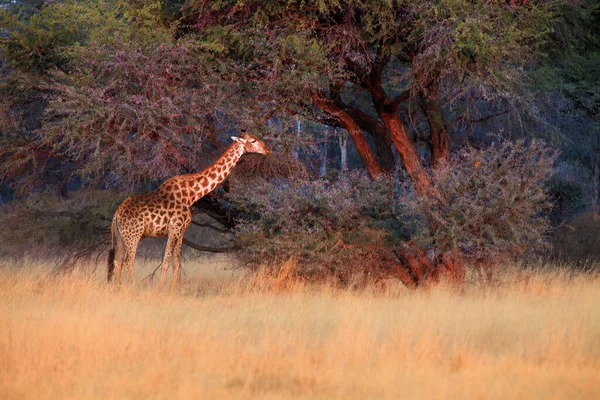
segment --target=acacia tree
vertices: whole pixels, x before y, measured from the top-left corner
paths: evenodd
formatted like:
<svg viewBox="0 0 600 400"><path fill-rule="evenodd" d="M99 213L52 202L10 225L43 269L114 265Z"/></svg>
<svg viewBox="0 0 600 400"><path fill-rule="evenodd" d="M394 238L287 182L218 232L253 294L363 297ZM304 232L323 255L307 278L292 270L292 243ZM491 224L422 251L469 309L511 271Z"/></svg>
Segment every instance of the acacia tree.
<svg viewBox="0 0 600 400"><path fill-rule="evenodd" d="M65 180L77 178L88 184L100 184L104 187L132 188L140 184L152 184L175 174L204 167L215 156L210 152L222 150L215 132L233 121L233 125L244 124L236 120L243 112L230 107L231 103L244 101L227 81L213 73L214 65L203 61L203 49L194 41L176 38L173 17L165 14L168 5L149 0L131 4L125 1L69 1L44 4L31 18L21 19L18 14L0 10L0 27L6 34L2 41L2 51L8 58L11 71L0 84L0 110L3 126L0 172L4 177L14 177L23 189L39 183L50 164L62 171ZM29 115L28 104L36 104L36 115Z"/></svg>
<svg viewBox="0 0 600 400"><path fill-rule="evenodd" d="M183 12L184 32L194 32L201 42L220 49L215 54L221 62L228 62L238 79L246 84L263 88L263 101L269 101L275 92L287 100L287 108L297 113L297 108L310 102L326 114L326 123L339 125L347 130L369 174L374 178L393 168L392 144L397 151L408 174L420 193L428 193L430 181L415 145L423 135L410 135L410 124L423 123L427 128L426 141L429 148L431 167L442 167L449 159L451 122L485 118L479 110L486 109L494 117L501 101L514 104L519 100L510 96L510 87L518 80L523 66L533 58L535 47L547 34L551 22L550 3L489 1L461 2L448 1L434 2L408 1L371 2L357 1L323 1L312 3L289 1L223 1L218 3L190 0ZM371 150L363 131L368 132L374 140L376 151Z"/></svg>
<svg viewBox="0 0 600 400"><path fill-rule="evenodd" d="M94 195L98 201L88 207L85 195L76 194L65 204L80 203L83 213L62 213L54 201L40 202L39 212L18 210L16 203L13 222L52 237L87 237L85 241L69 240L71 247L89 246L94 252L104 244L111 211L106 205L121 198L133 189L147 190L169 176L200 169L216 158L209 153L222 150L217 133L221 129L239 115L230 104L237 98L230 85L212 73L213 66L202 62L202 50L196 43L175 38L172 18L165 14L166 5L152 1L137 2L88 0L44 3L30 17L0 8L0 52L8 59L0 81L0 183L8 181L27 195L48 189L55 184L76 179L88 188L120 188L120 192L104 191L102 196ZM231 221L215 204L206 201L196 206L225 224ZM54 221L59 215L62 224L72 227L68 236ZM37 225L23 224L23 216L37 216ZM101 204L102 212L87 212ZM205 250L221 250L198 246L194 247Z"/></svg>
<svg viewBox="0 0 600 400"><path fill-rule="evenodd" d="M58 160L65 174L107 187L153 183L173 174L202 167L212 129L235 122L240 115L246 125L260 126L277 114L299 115L346 129L372 179L394 169L395 149L421 197L438 191L427 167L440 171L449 161L451 135L464 123L489 119L504 113L515 114L516 106L527 105L514 89L528 63L535 60L537 44L543 41L553 21L549 2L480 1L468 2L366 1L222 1L216 2L189 0L176 16L167 12L179 2L165 4L143 0L132 5L124 1L72 1L38 4L28 20L0 11L1 52L8 58L9 78L1 82L0 111L6 123L1 125L0 174L36 177L30 171ZM26 126L23 105L40 103L45 118L35 126ZM420 142L427 143L428 154L419 151Z"/></svg>

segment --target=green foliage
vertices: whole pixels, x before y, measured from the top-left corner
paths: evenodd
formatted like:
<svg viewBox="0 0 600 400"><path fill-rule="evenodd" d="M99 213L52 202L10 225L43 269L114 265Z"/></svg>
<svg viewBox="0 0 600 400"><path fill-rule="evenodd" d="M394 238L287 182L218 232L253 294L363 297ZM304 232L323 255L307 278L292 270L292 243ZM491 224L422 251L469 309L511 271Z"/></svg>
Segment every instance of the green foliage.
<svg viewBox="0 0 600 400"><path fill-rule="evenodd" d="M189 1L186 13L196 12L195 23L203 28L197 31L196 38L222 50L223 62L231 62L245 71L238 71L240 76L257 75L251 83L279 90L284 96L305 102L307 90L329 90L330 85L358 84L362 78L350 64L367 73L373 68L385 68L384 85L390 96L408 88L414 93L440 86L439 96L449 105L458 104L476 108L476 102L464 103L465 97L472 99L482 97L488 101L494 97L511 97L511 85L519 81L525 66L544 55L540 48L550 36L553 20L553 2L538 2L534 5L514 9L504 1L482 1L468 2L449 0L436 2L406 1L391 2L369 1L322 1L312 6L303 2L253 1L244 2L244 7L238 7L238 2L233 0L218 2L209 9L202 1ZM345 85L354 97L356 87ZM298 90L304 92L305 98L297 96Z"/></svg>
<svg viewBox="0 0 600 400"><path fill-rule="evenodd" d="M161 16L162 3L157 1L143 1L133 4L123 1L70 0L66 1L45 3L40 6L39 11L30 15L15 12L9 8L0 10L0 28L9 34L2 44L2 49L16 68L34 73L41 73L54 68L66 70L71 59L70 46L85 45L90 42L98 44L109 45L119 41L134 41L149 46L159 42L164 38L159 28Z"/></svg>
<svg viewBox="0 0 600 400"><path fill-rule="evenodd" d="M435 172L433 176L435 195L428 197L417 197L412 189L406 188L398 202L404 207L404 216L411 216L418 225L418 238L424 246L440 252L458 252L471 261L498 261L498 257L507 257L520 253L530 247L543 246L546 233L550 227L548 216L552 206L551 200L546 186L553 174L553 164L557 155L542 142L533 140L527 144L523 139L515 143L498 138L486 149L467 148L446 167Z"/></svg>
<svg viewBox="0 0 600 400"><path fill-rule="evenodd" d="M0 170L7 175L18 175L17 163L25 163L28 176L40 178L43 171L37 168L36 152L50 155L66 164L61 173L65 180L77 177L89 184L132 187L140 182L159 181L185 170L194 170L205 166L207 161L199 152L207 131L215 124L217 112L224 110L235 111L222 104L224 100L232 101L231 91L212 78L212 65L202 63L202 55L197 44L184 40L175 41L173 28L163 20L163 4L151 1L137 2L88 0L48 3L29 19L21 20L14 14L4 21L11 35L4 46L14 72L0 85L0 92L6 95L2 100L2 118L6 123L4 156L0 163ZM43 105L43 125L32 128L24 126L23 93ZM32 59L30 44L36 41L42 43L44 59ZM223 112L220 117L225 120L229 114Z"/></svg>
<svg viewBox="0 0 600 400"><path fill-rule="evenodd" d="M408 41L413 46L418 46L419 50L412 61L414 69L422 71L426 78L416 84L428 84L432 82L444 82L443 95L450 102L460 100L462 96L511 97L511 86L518 82L524 69L531 61L540 60L543 55L542 45L546 42L552 29L553 15L551 2L538 2L528 7L511 8L505 1L480 1L468 2L449 0L434 3L415 2L410 11L411 25Z"/></svg>

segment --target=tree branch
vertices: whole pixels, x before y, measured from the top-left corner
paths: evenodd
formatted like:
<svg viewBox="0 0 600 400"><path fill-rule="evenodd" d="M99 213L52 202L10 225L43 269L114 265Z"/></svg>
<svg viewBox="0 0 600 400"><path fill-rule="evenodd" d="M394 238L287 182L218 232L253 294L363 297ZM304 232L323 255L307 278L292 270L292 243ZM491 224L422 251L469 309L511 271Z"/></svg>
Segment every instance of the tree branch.
<svg viewBox="0 0 600 400"><path fill-rule="evenodd" d="M396 108L403 102L407 100L411 97L411 91L409 90L405 90L393 99L391 102L392 107Z"/></svg>
<svg viewBox="0 0 600 400"><path fill-rule="evenodd" d="M225 253L240 249L239 248L239 246L223 247L218 248L199 245L185 238L183 240L183 244L187 245L187 246L199 251L209 252L216 253Z"/></svg>
<svg viewBox="0 0 600 400"><path fill-rule="evenodd" d="M360 128L367 132L373 137L381 165L388 171L392 170L394 167L394 157L391 149L392 147L392 143L382 122L376 117L370 115L362 110L361 109L349 106L342 101L341 96L336 96L334 100L337 106L344 110L356 121Z"/></svg>
<svg viewBox="0 0 600 400"><path fill-rule="evenodd" d="M371 78L366 72L359 64L348 57L344 60L349 70L359 79L362 86L369 89L372 85Z"/></svg>
<svg viewBox="0 0 600 400"><path fill-rule="evenodd" d="M312 102L323 111L339 121L344 127L351 137L356 148L362 160L372 179L385 173L384 169L380 165L373 154L365 137L360 127L350 114L336 105L334 101L322 94L316 93L312 95Z"/></svg>
<svg viewBox="0 0 600 400"><path fill-rule="evenodd" d="M457 117L452 120L449 125L451 126L455 123L460 121L470 123L478 123L483 122L501 115L503 115L508 113L513 110L509 108L509 109L494 113L484 117L476 119L468 119L463 115Z"/></svg>
<svg viewBox="0 0 600 400"><path fill-rule="evenodd" d="M196 226L202 227L209 228L221 233L228 233L231 231L230 230L225 228L221 228L214 226L210 224L200 223L193 220L192 219L191 223Z"/></svg>

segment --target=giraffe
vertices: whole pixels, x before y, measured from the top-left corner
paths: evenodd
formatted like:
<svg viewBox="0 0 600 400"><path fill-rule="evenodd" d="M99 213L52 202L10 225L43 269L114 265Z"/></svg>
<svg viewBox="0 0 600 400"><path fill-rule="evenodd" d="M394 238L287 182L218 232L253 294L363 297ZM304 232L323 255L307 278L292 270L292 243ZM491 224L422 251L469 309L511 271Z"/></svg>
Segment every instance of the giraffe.
<svg viewBox="0 0 600 400"><path fill-rule="evenodd" d="M243 137L232 137L233 143L219 159L201 172L175 176L164 182L159 188L152 192L126 198L115 212L111 226L111 245L108 258L108 281L115 280L120 284L121 270L124 265L130 282L133 282L133 268L136 251L140 240L145 237L167 237L167 243L161 266L160 288L164 285L166 273L173 258L173 286L178 287L180 276L180 254L184 233L190 224L192 219L190 208L195 202L210 192L227 177L244 153L257 153L266 155L270 153L270 148L256 137L243 130Z"/></svg>

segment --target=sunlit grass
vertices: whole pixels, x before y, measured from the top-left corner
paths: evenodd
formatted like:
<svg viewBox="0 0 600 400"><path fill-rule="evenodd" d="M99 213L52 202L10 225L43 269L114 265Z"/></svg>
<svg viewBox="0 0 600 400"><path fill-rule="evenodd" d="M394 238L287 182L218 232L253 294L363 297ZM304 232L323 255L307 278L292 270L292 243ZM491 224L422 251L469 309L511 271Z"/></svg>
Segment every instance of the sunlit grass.
<svg viewBox="0 0 600 400"><path fill-rule="evenodd" d="M187 282L179 292L161 292L141 281L154 269L156 262L138 263L136 286L108 287L104 282L104 267L90 275L80 271L57 280L48 276L49 264L28 261L0 267L0 399L277 398L496 398L501 399L600 398L600 278L583 275L572 275L562 272L526 273L506 276L501 284L484 288L472 283L464 291L444 286L424 291L409 292L396 282L354 290L344 290L328 285L316 286L294 279L288 264L288 272L275 276L264 271L253 277L223 268L228 262L217 259L208 263L186 262Z"/></svg>

